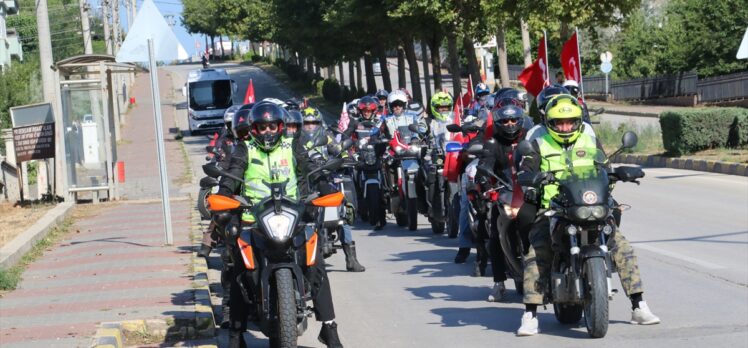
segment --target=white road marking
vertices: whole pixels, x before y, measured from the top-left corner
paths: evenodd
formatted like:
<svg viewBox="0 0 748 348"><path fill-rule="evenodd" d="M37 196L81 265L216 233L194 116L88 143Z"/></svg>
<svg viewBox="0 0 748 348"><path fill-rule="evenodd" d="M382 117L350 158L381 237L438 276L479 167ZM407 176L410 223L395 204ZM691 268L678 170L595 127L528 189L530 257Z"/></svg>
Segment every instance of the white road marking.
<svg viewBox="0 0 748 348"><path fill-rule="evenodd" d="M634 248L644 249L649 251L684 261L700 266L705 268L714 270L719 269L723 269L727 267L716 264L685 255L656 247L650 245L634 243Z"/></svg>

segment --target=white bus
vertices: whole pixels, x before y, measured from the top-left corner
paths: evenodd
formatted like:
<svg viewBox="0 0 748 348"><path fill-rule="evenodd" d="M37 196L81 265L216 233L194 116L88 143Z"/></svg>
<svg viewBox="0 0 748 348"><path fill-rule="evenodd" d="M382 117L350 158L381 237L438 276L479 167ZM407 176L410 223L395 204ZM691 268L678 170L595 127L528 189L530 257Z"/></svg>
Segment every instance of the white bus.
<svg viewBox="0 0 748 348"><path fill-rule="evenodd" d="M183 95L187 96L188 118L189 129L192 135L202 131L218 129L224 125L223 117L226 109L233 105L233 95L236 90L236 84L229 76L225 69L216 69L211 68L207 69L194 70L189 72L187 82L183 90Z"/></svg>

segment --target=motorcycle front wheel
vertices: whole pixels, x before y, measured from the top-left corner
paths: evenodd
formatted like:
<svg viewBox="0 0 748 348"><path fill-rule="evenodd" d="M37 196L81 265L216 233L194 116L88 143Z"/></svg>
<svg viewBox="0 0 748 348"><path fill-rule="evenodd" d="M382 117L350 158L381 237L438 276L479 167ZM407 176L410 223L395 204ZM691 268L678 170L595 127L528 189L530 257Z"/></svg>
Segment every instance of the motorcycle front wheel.
<svg viewBox="0 0 748 348"><path fill-rule="evenodd" d="M417 230L418 207L417 205L418 203L416 198L408 198L407 203L407 213L408 229L412 231Z"/></svg>
<svg viewBox="0 0 748 348"><path fill-rule="evenodd" d="M601 338L605 336L607 332L609 320L609 308L607 282L607 277L605 259L598 257L588 259L584 262L583 271L583 278L585 285L584 313L587 331L590 336L594 338Z"/></svg>
<svg viewBox="0 0 748 348"><path fill-rule="evenodd" d="M278 336L276 340L278 347L286 348L287 347L297 347L298 332L297 329L297 310L295 293L293 278L290 270L286 268L280 268L274 273L276 294L277 314Z"/></svg>
<svg viewBox="0 0 748 348"><path fill-rule="evenodd" d="M383 209L380 190L379 185L371 184L366 189L367 195L366 200L366 204L368 207L368 220L370 225L374 226L381 220L382 210Z"/></svg>
<svg viewBox="0 0 748 348"><path fill-rule="evenodd" d="M200 189L197 200L197 207L200 214L202 220L210 220L211 216L210 212L207 208L207 197L210 195L211 191L207 189Z"/></svg>

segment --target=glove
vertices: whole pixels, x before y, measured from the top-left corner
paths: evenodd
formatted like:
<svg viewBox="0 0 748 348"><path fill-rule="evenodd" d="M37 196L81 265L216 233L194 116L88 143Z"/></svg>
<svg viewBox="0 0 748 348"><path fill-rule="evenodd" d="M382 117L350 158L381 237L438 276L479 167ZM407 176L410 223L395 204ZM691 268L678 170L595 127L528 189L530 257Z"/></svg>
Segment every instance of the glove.
<svg viewBox="0 0 748 348"><path fill-rule="evenodd" d="M533 204L537 204L539 196L538 191L535 187L530 187L524 190L524 198L525 202Z"/></svg>
<svg viewBox="0 0 748 348"><path fill-rule="evenodd" d="M538 172L533 179L533 186L538 186L542 184L545 184L554 180L554 176L553 173L549 172Z"/></svg>

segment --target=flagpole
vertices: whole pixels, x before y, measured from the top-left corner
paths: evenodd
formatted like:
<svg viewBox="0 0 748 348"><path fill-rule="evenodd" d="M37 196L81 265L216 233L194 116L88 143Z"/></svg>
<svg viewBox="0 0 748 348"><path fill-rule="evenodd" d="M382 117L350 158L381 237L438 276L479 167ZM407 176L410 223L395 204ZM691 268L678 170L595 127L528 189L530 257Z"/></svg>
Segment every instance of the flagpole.
<svg viewBox="0 0 748 348"><path fill-rule="evenodd" d="M576 38L577 46L577 54L579 61L579 78L580 94L583 102L585 101L584 94L583 82L581 54L580 47L580 38L578 30L578 27L575 27Z"/></svg>
<svg viewBox="0 0 748 348"><path fill-rule="evenodd" d="M546 79L546 84L550 86L551 85L550 80L550 67L548 59L547 38L546 30L544 28L543 31L543 40L545 57L543 57L546 65L546 72L547 70Z"/></svg>

